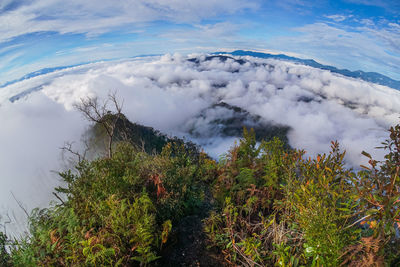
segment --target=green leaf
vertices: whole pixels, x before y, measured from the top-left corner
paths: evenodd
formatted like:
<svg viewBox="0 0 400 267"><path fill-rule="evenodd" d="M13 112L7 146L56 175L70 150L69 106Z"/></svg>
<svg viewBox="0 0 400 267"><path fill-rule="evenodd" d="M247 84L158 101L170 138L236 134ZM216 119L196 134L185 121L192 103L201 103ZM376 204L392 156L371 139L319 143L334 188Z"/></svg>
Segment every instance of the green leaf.
<svg viewBox="0 0 400 267"><path fill-rule="evenodd" d="M371 159L372 159L371 155L365 151L362 151L361 154Z"/></svg>

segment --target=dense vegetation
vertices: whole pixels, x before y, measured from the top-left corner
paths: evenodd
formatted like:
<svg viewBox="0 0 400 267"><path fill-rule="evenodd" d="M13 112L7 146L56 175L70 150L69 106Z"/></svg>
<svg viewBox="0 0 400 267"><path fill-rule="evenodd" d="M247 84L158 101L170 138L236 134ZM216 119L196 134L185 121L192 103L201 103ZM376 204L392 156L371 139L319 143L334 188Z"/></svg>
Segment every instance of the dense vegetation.
<svg viewBox="0 0 400 267"><path fill-rule="evenodd" d="M399 201L400 193L400 125L390 129L390 139L382 145L388 152L383 162L376 162L368 153L362 152L369 160L370 167L364 166L362 171L356 172L345 167L344 159L345 153L340 150L338 143L332 141L330 154L317 155L314 159L304 157L304 151L289 148L277 138L256 143L254 131L245 129L243 138L217 162L211 159L194 145L178 139L169 139L151 129L132 124L123 117L119 117L119 124L124 125L128 137L115 138L111 156L98 157L92 160L81 158L74 168L60 174L66 185L55 189L58 195L64 195L59 202L46 209L34 210L29 220L30 234L21 240L9 240L0 232L0 266L156 266L171 265L167 255L180 243L179 227L194 218L204 218L202 227L209 253L200 255L211 257L217 254L216 261L207 264L254 266L382 266L399 264L399 239L395 237L400 217ZM141 146L137 139L145 140L146 145Z"/></svg>
<svg viewBox="0 0 400 267"><path fill-rule="evenodd" d="M338 143L332 142L332 151L327 155L319 155L314 159L304 159L304 151L294 150L285 150L282 142L278 139L256 145L254 133L245 131L243 139L221 161L218 168L218 176L213 185L213 192L218 205L205 222L205 229L213 245L221 249L229 263L247 266L337 266L341 265L360 266L379 266L390 265L397 266L399 254L399 241L396 237L396 230L399 219L400 181L398 176L400 167L400 126L391 129L391 139L383 144L389 151L384 162L380 162L370 159L370 167L363 166L364 170L356 173L343 167L345 153L340 151ZM363 152L364 156L370 157L369 153Z"/></svg>
<svg viewBox="0 0 400 267"><path fill-rule="evenodd" d="M205 198L203 180L207 175L210 162L203 153L194 158L183 145L167 144L159 155L151 155L134 148L131 144L120 142L115 147L112 158L100 158L89 162L83 159L76 167L77 173L69 171L60 174L68 186L56 188L56 192L67 194L67 200L48 209L34 211L30 219L30 237L15 243L11 252L13 264L17 266L72 266L76 265L91 266L121 266L132 265L136 262L145 264L156 260L167 240L172 227L183 217L195 212L200 208Z"/></svg>

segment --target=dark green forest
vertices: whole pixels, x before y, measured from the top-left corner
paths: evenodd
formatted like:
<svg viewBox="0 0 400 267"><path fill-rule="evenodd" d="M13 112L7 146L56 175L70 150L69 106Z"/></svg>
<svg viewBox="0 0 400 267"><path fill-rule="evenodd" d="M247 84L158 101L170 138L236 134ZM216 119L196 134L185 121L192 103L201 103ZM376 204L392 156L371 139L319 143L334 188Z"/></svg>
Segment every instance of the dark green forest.
<svg viewBox="0 0 400 267"><path fill-rule="evenodd" d="M0 266L257 266L400 266L399 238L396 234L400 217L399 203L400 199L400 125L390 128L390 139L376 145L387 151L384 161L376 161L366 152L362 152L369 162L369 166L361 166L360 172L345 167L345 153L336 142L332 142L330 152L313 158L305 157L305 151L290 148L277 137L257 143L254 130L243 129L243 136L218 162L212 159L197 146L178 138L171 138L150 128L129 122L121 112L105 114L95 122L92 131L96 141L89 144L93 146L109 141L111 150L91 159L81 156L70 170L59 173L65 184L54 189L59 200L45 209L35 209L29 217L29 233L23 239L11 239L0 232ZM102 149L107 150L107 144Z"/></svg>

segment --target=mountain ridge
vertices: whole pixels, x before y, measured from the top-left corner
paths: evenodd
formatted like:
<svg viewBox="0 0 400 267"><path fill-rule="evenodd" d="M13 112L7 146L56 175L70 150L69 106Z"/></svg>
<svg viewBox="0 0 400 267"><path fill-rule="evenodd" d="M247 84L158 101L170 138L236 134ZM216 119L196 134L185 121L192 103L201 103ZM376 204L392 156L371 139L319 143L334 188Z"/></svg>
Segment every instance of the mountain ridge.
<svg viewBox="0 0 400 267"><path fill-rule="evenodd" d="M303 59L282 54L272 54L260 52L251 51L247 50L236 50L232 52L214 52L210 55L222 55L245 56L251 56L261 58L269 58L294 62L320 69L326 70L343 75L347 77L358 78L365 81L387 86L394 89L400 90L400 81L391 78L382 74L375 72L367 72L360 70L353 71L346 69L340 69L333 66L327 65L322 64L312 59ZM97 60L99 61L87 62L70 65L45 68L26 74L20 78L8 81L0 85L0 89L8 86L15 83L49 73L70 68L98 62L106 60ZM131 57L129 58L133 58L159 55L157 54L152 54L150 55L142 55Z"/></svg>
<svg viewBox="0 0 400 267"><path fill-rule="evenodd" d="M316 61L312 59L303 59L282 54L273 54L258 52L242 50L236 50L232 52L216 52L212 54L216 55L220 54L225 55L227 54L235 56L251 56L261 58L269 58L281 60L289 61L312 67L330 71L336 73L343 75L347 77L356 78L369 82L375 83L381 85L387 86L396 90L400 90L400 81L393 79L389 77L376 72L366 72L359 70L353 71L346 69L340 69L333 66L321 64Z"/></svg>

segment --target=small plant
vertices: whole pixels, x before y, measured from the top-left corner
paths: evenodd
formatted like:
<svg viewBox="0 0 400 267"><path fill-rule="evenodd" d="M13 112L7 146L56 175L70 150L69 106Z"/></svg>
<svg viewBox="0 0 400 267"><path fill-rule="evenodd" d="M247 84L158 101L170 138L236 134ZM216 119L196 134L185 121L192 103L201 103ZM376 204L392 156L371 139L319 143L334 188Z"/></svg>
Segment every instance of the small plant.
<svg viewBox="0 0 400 267"><path fill-rule="evenodd" d="M8 252L6 247L9 242L7 236L2 232L0 232L0 266L9 267L7 266L12 266L12 263L11 258Z"/></svg>
<svg viewBox="0 0 400 267"><path fill-rule="evenodd" d="M380 148L388 150L384 161L380 162L373 159L366 151L362 154L368 158L370 167L362 166L364 170L359 172L357 176L352 180L356 189L355 197L360 205L360 210L364 216L356 222L364 225L371 231L366 232L367 237L363 238L357 249L353 247L353 254L355 249L363 253L355 260L363 262L373 258L377 262L383 262L383 258L386 262L399 262L399 254L398 249L399 241L396 237L396 229L399 229L400 223L400 126L390 127L390 139L386 140ZM371 246L371 240L373 240L373 246Z"/></svg>
<svg viewBox="0 0 400 267"><path fill-rule="evenodd" d="M205 230L213 244L221 249L230 263L248 266L262 266L274 264L272 253L276 241L272 229L276 223L276 218L282 216L275 213L275 207L283 200L285 186L291 180L303 152L294 150L287 151L281 141L277 139L267 142L263 141L258 147L255 140L254 131L244 130L244 136L239 145L233 147L220 163L218 167L218 176L214 184L214 195L218 202L218 207L209 217L206 221Z"/></svg>

